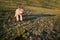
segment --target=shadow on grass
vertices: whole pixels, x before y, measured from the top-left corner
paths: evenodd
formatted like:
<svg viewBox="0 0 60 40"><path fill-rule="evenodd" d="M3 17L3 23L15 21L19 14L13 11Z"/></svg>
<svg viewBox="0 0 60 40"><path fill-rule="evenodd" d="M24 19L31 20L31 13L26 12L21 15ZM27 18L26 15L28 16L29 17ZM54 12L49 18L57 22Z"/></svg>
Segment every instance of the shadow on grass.
<svg viewBox="0 0 60 40"><path fill-rule="evenodd" d="M41 17L45 17L52 16L57 16L53 14L42 14L44 13L38 14L32 14L28 13L30 14L23 14L23 20L25 21L29 21L30 19L30 21ZM7 10L9 11L0 11L2 12L0 17L2 18L2 16L5 17L5 16L8 17L9 16L13 18L13 17L15 14L15 12L11 10ZM14 14L11 14L12 13Z"/></svg>
<svg viewBox="0 0 60 40"><path fill-rule="evenodd" d="M30 15L26 15L22 16L25 17L24 21L29 21L30 19L30 21L41 17L45 17L52 16L57 16L53 14L31 14Z"/></svg>

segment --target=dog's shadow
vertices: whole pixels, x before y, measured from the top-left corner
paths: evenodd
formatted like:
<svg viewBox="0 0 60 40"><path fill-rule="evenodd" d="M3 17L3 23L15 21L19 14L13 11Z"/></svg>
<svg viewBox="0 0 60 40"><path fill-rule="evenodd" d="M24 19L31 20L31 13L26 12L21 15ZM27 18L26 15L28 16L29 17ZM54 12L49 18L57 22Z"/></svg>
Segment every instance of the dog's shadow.
<svg viewBox="0 0 60 40"><path fill-rule="evenodd" d="M22 20L27 21L29 21L30 19L30 21L41 17L45 17L52 16L57 16L53 14L33 14L27 15L27 14L22 16L25 18Z"/></svg>

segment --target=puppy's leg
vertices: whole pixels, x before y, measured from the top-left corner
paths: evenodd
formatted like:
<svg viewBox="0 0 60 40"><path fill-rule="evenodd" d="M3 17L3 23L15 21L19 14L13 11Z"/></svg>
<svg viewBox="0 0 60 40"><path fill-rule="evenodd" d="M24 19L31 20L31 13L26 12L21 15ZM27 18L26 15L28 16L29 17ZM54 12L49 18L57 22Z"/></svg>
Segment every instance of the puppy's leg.
<svg viewBox="0 0 60 40"><path fill-rule="evenodd" d="M23 21L22 16L21 14L20 17L20 21Z"/></svg>
<svg viewBox="0 0 60 40"><path fill-rule="evenodd" d="M19 21L19 16L16 16L16 21Z"/></svg>

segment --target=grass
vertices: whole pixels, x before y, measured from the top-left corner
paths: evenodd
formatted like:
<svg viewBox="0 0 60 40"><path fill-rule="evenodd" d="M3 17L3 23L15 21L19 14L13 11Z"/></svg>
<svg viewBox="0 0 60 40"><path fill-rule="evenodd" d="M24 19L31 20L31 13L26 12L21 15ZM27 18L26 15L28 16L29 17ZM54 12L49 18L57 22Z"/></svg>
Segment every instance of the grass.
<svg viewBox="0 0 60 40"><path fill-rule="evenodd" d="M27 40L30 40L30 36L32 38L32 40L35 39L35 38L40 39L42 40L43 39L44 40L44 39L51 39L51 40L54 40L55 39L56 40L56 39L59 39L56 36L54 36L54 38L52 38L53 35L51 34L51 31L53 33L53 31L55 32L54 30L55 30L55 23L56 23L57 19L55 15L51 15L51 14L39 13L39 14L37 13L37 14L35 14L31 12L31 13L29 12L29 14L28 13L26 13L23 15L24 23L21 23L21 22L16 22L15 18L13 16L14 15L14 12L12 12L10 11L10 12L1 12L1 13L5 13L4 16L1 14L3 16L1 17L2 19L0 19L1 21L0 23L1 23L1 27L0 28L2 29L0 30L1 32L0 32L0 40L5 40L5 39L8 40L9 39L9 40L18 40L18 39L21 39L21 40L24 39L24 40L27 39ZM49 36L50 38L47 38L48 36L44 36L44 35L51 35ZM12 15L11 13L13 13ZM41 36L40 38L39 36ZM35 38L32 37L35 37ZM7 15L8 15L8 16ZM53 30L54 29L54 30ZM54 34L55 35L55 34ZM56 39L55 38L56 38Z"/></svg>
<svg viewBox="0 0 60 40"><path fill-rule="evenodd" d="M59 40L60 38L60 13L59 4L57 0L56 3L54 3L55 1L52 0L48 2L50 4L48 5L49 4L46 5L45 1L41 0L42 1L35 1L37 0L33 1L34 0L31 1L29 0L28 4L26 1L24 1L23 6L26 12L23 14L23 17L24 23L18 22L15 21L17 20L13 17L15 13L15 10L17 6L18 2L21 3L18 1L17 3L16 0L14 1L11 0L10 2L9 0L7 1L1 0L3 1L0 1L1 2L0 5L1 3L0 8L1 8L0 11L0 40ZM44 3L39 3L42 2ZM59 6L56 6L57 5Z"/></svg>

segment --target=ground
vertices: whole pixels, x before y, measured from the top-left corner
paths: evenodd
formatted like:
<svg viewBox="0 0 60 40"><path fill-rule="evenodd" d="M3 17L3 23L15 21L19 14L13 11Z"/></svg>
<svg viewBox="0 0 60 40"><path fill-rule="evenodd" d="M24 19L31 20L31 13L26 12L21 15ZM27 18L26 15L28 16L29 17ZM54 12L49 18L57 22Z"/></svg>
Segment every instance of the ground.
<svg viewBox="0 0 60 40"><path fill-rule="evenodd" d="M1 40L8 40L9 39L9 40L57 40L60 39L59 35L60 36L60 30L59 30L60 29L60 25L59 24L60 24L60 16L59 15L60 15L60 10L57 10L57 9L47 9L47 8L41 8L41 7L32 7L32 6L27 6L25 8L26 9L26 13L23 14L23 20L25 21L22 23L21 22L16 22L15 18L13 17L14 16L14 10L11 10L7 12L7 11L1 11L2 14L1 14L1 19L0 19L1 27L0 27L0 31L2 31L0 32L0 38ZM28 10L28 9L30 9ZM26 8L27 8L27 9Z"/></svg>

